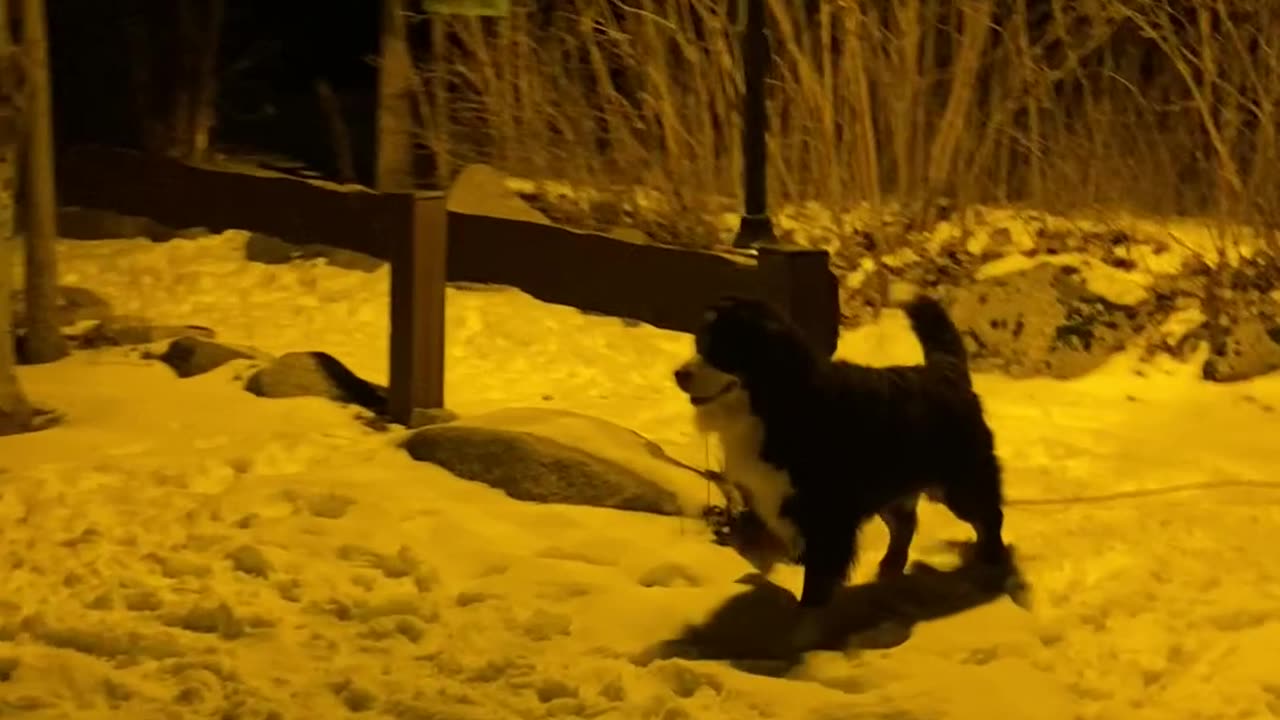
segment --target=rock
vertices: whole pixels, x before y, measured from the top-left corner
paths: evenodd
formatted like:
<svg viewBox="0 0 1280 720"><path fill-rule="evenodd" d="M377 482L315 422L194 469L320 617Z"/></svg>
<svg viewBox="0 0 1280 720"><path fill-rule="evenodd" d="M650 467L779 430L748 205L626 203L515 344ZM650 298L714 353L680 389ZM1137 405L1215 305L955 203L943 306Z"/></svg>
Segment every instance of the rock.
<svg viewBox="0 0 1280 720"><path fill-rule="evenodd" d="M250 376L245 386L246 390L261 397L280 398L307 396L323 397L337 402L352 403L379 414L386 412L386 390L359 377L333 356L322 351L286 353Z"/></svg>
<svg viewBox="0 0 1280 720"><path fill-rule="evenodd" d="M1234 382L1248 379L1280 370L1280 303L1267 295L1258 293L1238 293L1223 302L1222 314L1216 322L1211 321L1209 334L1213 339L1210 345L1210 356L1205 360L1201 375L1208 380L1218 382Z"/></svg>
<svg viewBox="0 0 1280 720"><path fill-rule="evenodd" d="M190 240L199 239L210 236L214 234L209 228L201 226L195 226L178 230L172 234L173 239L179 239Z"/></svg>
<svg viewBox="0 0 1280 720"><path fill-rule="evenodd" d="M247 240L245 247L245 256L248 261L266 264L284 264L302 258L302 252L301 247L272 236L260 233L252 233Z"/></svg>
<svg viewBox="0 0 1280 720"><path fill-rule="evenodd" d="M364 253L346 249L317 244L302 245L302 259L323 258L329 264L340 268L364 272L374 272L386 265L385 261Z"/></svg>
<svg viewBox="0 0 1280 720"><path fill-rule="evenodd" d="M70 286L58 286L57 304L55 308L55 325L60 328L71 327L85 322L102 321L111 315L111 305L98 294L85 288ZM13 326L15 330L26 330L26 304L24 291L20 289L12 293L12 307L14 311Z"/></svg>
<svg viewBox="0 0 1280 720"><path fill-rule="evenodd" d="M146 217L127 215L104 210L76 207L59 208L57 219L59 237L67 239L94 240L106 239L139 238L145 237L154 242L164 242L178 234L172 229Z"/></svg>
<svg viewBox="0 0 1280 720"><path fill-rule="evenodd" d="M979 280L949 292L948 311L966 338L972 368L979 371L1000 371L1014 377L1048 376L1061 379L1079 377L1097 368L1139 333L1146 307L1118 305L1088 290L1076 267L1042 264L1029 269Z"/></svg>
<svg viewBox="0 0 1280 720"><path fill-rule="evenodd" d="M699 516L708 494L708 482L700 472L671 458L658 445L628 429L603 420L573 412L540 408L509 408L419 430L405 441L404 448L417 460L435 463L463 478L487 484L521 500L587 505L662 514ZM710 488L714 498L721 497L718 489Z"/></svg>
<svg viewBox="0 0 1280 720"><path fill-rule="evenodd" d="M445 202L448 212L454 212L546 224L551 224L548 218L523 200L506 185L506 175L490 166L483 164L472 164L464 168L451 185Z"/></svg>
<svg viewBox="0 0 1280 720"><path fill-rule="evenodd" d="M76 339L76 345L81 349L148 344L183 337L192 337L210 340L215 336L214 330L202 326L188 325L153 325L145 318L129 316L112 316L97 323Z"/></svg>
<svg viewBox="0 0 1280 720"><path fill-rule="evenodd" d="M177 337L157 358L172 368L180 378L189 378L209 372L233 360L246 359L264 360L269 357L259 351L216 342L198 337Z"/></svg>
<svg viewBox="0 0 1280 720"><path fill-rule="evenodd" d="M445 408L415 408L411 413L408 428L414 429L444 424L456 421L459 417L458 413Z"/></svg>
<svg viewBox="0 0 1280 720"><path fill-rule="evenodd" d="M432 462L461 477L495 487L518 500L586 505L669 515L681 514L675 496L634 472L561 443L529 433L451 425L424 428L409 439L404 446L415 460Z"/></svg>
<svg viewBox="0 0 1280 720"><path fill-rule="evenodd" d="M374 272L386 264L383 260L357 251L320 244L297 245L272 236L259 233L252 233L245 245L245 256L247 260L264 264L279 264L320 258L325 260L328 264L345 269L367 272Z"/></svg>
<svg viewBox="0 0 1280 720"><path fill-rule="evenodd" d="M59 426L65 419L65 414L60 411L38 407L31 407L25 412L0 412L0 437L18 434L38 432ZM3 626L0 624L0 640L3 634Z"/></svg>

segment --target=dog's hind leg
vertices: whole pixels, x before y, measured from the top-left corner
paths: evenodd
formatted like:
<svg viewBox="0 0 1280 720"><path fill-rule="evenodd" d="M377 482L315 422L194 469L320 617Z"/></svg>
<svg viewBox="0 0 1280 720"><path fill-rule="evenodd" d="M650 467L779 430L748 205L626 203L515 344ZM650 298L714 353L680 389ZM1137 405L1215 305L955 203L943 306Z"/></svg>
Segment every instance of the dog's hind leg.
<svg viewBox="0 0 1280 720"><path fill-rule="evenodd" d="M894 502L879 512L879 516L889 529L889 544L880 562L878 575L881 579L900 575L904 572L909 556L909 551L917 526L917 512L918 496L913 494L907 498Z"/></svg>

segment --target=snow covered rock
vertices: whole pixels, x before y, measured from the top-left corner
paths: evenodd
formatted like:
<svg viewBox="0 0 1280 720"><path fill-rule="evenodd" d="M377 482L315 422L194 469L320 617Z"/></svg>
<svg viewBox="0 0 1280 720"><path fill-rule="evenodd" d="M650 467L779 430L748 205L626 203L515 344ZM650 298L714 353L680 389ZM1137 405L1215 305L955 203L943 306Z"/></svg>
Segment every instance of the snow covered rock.
<svg viewBox="0 0 1280 720"><path fill-rule="evenodd" d="M1143 324L1146 302L1126 306L1098 295L1087 287L1078 269L1069 265L1039 264L1028 269L986 278L952 290L949 294L949 312L966 338L972 367L979 371L998 371L1014 377L1048 376L1061 379L1079 377L1099 367L1137 335Z"/></svg>
<svg viewBox="0 0 1280 720"><path fill-rule="evenodd" d="M459 417L457 413L446 408L414 408L411 413L408 427L413 429L455 422Z"/></svg>
<svg viewBox="0 0 1280 720"><path fill-rule="evenodd" d="M94 291L85 288L73 286L59 286L57 292L57 303L55 309L55 322L58 327L64 328L91 321L100 321L110 316L111 312L110 303ZM24 291L20 289L12 293L13 327L17 330L26 329L26 303Z"/></svg>
<svg viewBox="0 0 1280 720"><path fill-rule="evenodd" d="M59 208L57 219L58 233L60 238L86 240L119 239L144 237L154 242L165 242L178 235L177 231L147 217L128 215L105 210L76 207Z"/></svg>
<svg viewBox="0 0 1280 720"><path fill-rule="evenodd" d="M74 339L79 348L95 348L146 344L183 337L193 337L211 340L215 334L212 329L194 325L154 325L146 318L130 316L112 316L97 323Z"/></svg>
<svg viewBox="0 0 1280 720"><path fill-rule="evenodd" d="M386 410L386 390L359 377L336 358L326 352L312 351L286 353L255 372L246 382L245 390L261 397L278 398L309 396L326 398L337 402L352 403L379 414Z"/></svg>
<svg viewBox="0 0 1280 720"><path fill-rule="evenodd" d="M446 201L448 211L472 215L477 215L546 224L552 224L547 217L520 198L517 193L508 188L505 174L486 164L472 164L463 169L450 187Z"/></svg>
<svg viewBox="0 0 1280 720"><path fill-rule="evenodd" d="M187 378L209 372L233 360L246 359L264 359L265 355L250 348L244 348L212 341L198 337L188 336L175 339L157 358L173 369L180 378Z"/></svg>
<svg viewBox="0 0 1280 720"><path fill-rule="evenodd" d="M440 465L456 475L500 489L518 500L586 505L670 515L699 515L708 491L708 482L698 471L671 458L659 446L627 428L583 414L543 408L509 408L419 430L405 441L404 447L414 459Z"/></svg>
<svg viewBox="0 0 1280 720"><path fill-rule="evenodd" d="M328 265L344 269L370 273L375 272L386 265L385 261L367 254L347 249L316 244L303 245L303 250L310 257L316 257L323 258Z"/></svg>
<svg viewBox="0 0 1280 720"><path fill-rule="evenodd" d="M295 261L323 259L330 265L344 269L365 272L374 272L385 265L384 261L366 254L346 249L320 244L297 245L272 236L260 233L252 233L245 244L245 258L251 262L266 264L283 264Z"/></svg>
<svg viewBox="0 0 1280 720"><path fill-rule="evenodd" d="M300 246L292 244L273 236L255 232L250 235L245 244L245 257L247 261L270 265L288 263L302 258Z"/></svg>
<svg viewBox="0 0 1280 720"><path fill-rule="evenodd" d="M1280 370L1280 303L1267 295L1250 293L1235 295L1226 301L1223 316L1210 331L1211 336L1216 336L1210 347L1210 356L1205 361L1202 371L1204 379L1220 382L1233 382L1248 379Z"/></svg>

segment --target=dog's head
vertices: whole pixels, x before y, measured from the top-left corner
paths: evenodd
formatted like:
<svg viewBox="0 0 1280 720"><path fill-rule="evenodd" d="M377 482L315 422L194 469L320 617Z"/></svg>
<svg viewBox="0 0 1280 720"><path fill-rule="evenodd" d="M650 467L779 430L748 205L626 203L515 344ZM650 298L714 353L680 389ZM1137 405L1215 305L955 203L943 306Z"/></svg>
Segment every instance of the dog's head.
<svg viewBox="0 0 1280 720"><path fill-rule="evenodd" d="M749 394L785 383L811 368L815 356L797 329L780 312L761 300L730 297L720 300L707 310L704 321L695 335L696 354L675 371L675 382L689 397L698 412L700 420L706 420L718 410L745 408L749 403Z"/></svg>

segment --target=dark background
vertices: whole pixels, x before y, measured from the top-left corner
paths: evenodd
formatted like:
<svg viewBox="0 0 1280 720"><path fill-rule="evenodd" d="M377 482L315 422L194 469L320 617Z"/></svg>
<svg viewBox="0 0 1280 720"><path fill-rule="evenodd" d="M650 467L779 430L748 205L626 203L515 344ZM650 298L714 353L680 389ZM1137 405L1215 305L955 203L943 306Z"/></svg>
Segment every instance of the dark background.
<svg viewBox="0 0 1280 720"><path fill-rule="evenodd" d="M372 184L376 91L376 72L380 3L372 0L226 0L219 58L218 119L213 142L215 149L252 159L266 166L290 159L323 176L337 177L331 137L313 85L317 77L326 80L337 95L350 133L357 177L362 184ZM53 0L48 3L50 55L55 109L55 129L58 145L93 144L142 149L144 144L135 82L139 57L152 58L143 70L161 78L183 51L173 10L179 0Z"/></svg>

